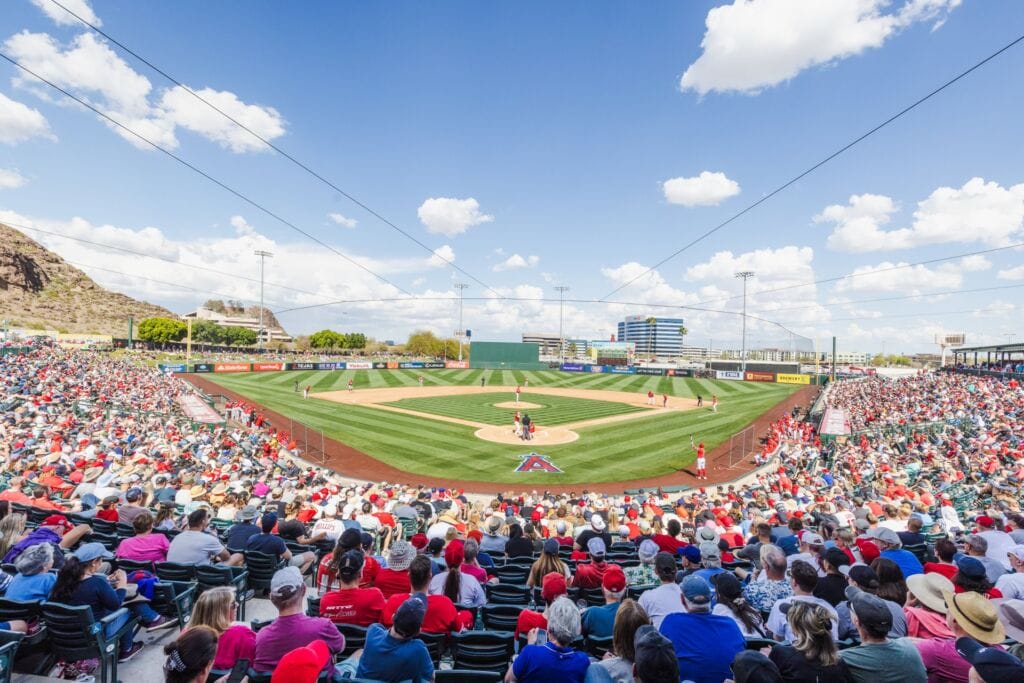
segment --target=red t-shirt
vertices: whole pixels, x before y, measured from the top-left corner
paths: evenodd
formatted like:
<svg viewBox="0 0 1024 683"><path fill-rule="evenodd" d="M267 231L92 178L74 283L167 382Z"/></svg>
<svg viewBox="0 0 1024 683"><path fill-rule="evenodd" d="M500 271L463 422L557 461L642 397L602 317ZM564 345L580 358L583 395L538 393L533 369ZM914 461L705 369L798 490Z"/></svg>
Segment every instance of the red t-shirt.
<svg viewBox="0 0 1024 683"><path fill-rule="evenodd" d="M576 572L573 578L573 586L580 588L597 588L601 587L604 574L609 565L604 561L599 564L591 562L577 565Z"/></svg>
<svg viewBox="0 0 1024 683"><path fill-rule="evenodd" d="M411 593L411 587L408 570L395 571L389 568L379 570L373 585L381 591L385 599L389 598L396 593Z"/></svg>
<svg viewBox="0 0 1024 683"><path fill-rule="evenodd" d="M321 598L320 607L320 616L327 618L336 623L345 623L366 626L379 622L382 611L385 605L385 600L380 590L376 588L355 588L332 591L327 593Z"/></svg>
<svg viewBox="0 0 1024 683"><path fill-rule="evenodd" d="M938 573L951 580L958 570L955 565L928 562L923 565L925 573Z"/></svg>
<svg viewBox="0 0 1024 683"><path fill-rule="evenodd" d="M115 509L101 509L96 513L95 517L99 519L116 523L119 518L118 511Z"/></svg>
<svg viewBox="0 0 1024 683"><path fill-rule="evenodd" d="M340 586L335 573L331 567L333 554L327 554L318 565L315 585L321 594L335 589ZM379 563L374 557L367 555L364 563L362 579L359 588L365 588L373 586L376 578L381 569Z"/></svg>
<svg viewBox="0 0 1024 683"><path fill-rule="evenodd" d="M667 534L655 534L651 538L658 546L660 550L675 555L679 549L688 545L688 543L675 538Z"/></svg>
<svg viewBox="0 0 1024 683"><path fill-rule="evenodd" d="M458 611L451 600L446 595L427 595L427 610L421 630L428 633L450 633L473 628L473 614L469 611ZM393 595L387 600L379 622L388 627L393 625L394 614L404 601L410 597L410 593L398 593Z"/></svg>
<svg viewBox="0 0 1024 683"><path fill-rule="evenodd" d="M547 620L543 613L536 612L529 610L522 610L518 618L514 636L517 640L521 633L528 633L531 629L536 628L547 629Z"/></svg>

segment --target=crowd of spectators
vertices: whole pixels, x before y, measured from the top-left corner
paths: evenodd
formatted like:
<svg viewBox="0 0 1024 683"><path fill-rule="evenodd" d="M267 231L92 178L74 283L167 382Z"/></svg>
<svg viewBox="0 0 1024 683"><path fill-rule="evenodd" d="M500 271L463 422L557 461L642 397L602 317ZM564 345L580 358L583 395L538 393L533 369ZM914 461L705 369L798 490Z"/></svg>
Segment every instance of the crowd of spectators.
<svg viewBox="0 0 1024 683"><path fill-rule="evenodd" d="M846 410L857 433L848 440L823 446L812 425L785 414L773 424L759 457L768 464L742 484L694 488L675 495L656 490L633 494L505 492L486 499L456 490L390 483L355 483L303 462L290 437L268 422L256 406L232 405L228 424L203 426L184 419L176 401L189 385L143 365L44 345L0 359L0 455L5 483L0 495L0 588L7 598L89 605L97 619L116 612L156 632L179 626L136 597L154 577L118 569L118 562L169 563L243 570L257 558L270 556L277 568L267 585L261 586L278 615L260 629L234 621L239 594L231 587L206 589L198 598L189 627L167 647L166 680L197 681L241 658L276 681L313 681L323 670L377 681L432 680L439 671L421 634L454 635L486 627L490 607L497 602L520 608L509 627L519 651L503 674L506 681L820 681L1024 681L1019 644L1024 638L1024 522L1020 507L1024 477L1024 393L1014 379L928 372L897 380L875 377L840 382L829 388L828 404ZM365 628L365 643L353 653L338 625ZM130 631L120 638L120 659L129 660L142 647ZM29 633L39 625L13 619L0 627ZM117 528L113 542L99 530Z"/></svg>

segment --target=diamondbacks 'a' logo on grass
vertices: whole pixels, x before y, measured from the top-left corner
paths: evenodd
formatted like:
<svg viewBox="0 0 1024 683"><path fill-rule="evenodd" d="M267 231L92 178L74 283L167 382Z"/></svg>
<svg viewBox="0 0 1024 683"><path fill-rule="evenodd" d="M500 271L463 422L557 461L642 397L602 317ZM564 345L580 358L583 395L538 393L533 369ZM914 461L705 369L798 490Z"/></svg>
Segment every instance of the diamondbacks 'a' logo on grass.
<svg viewBox="0 0 1024 683"><path fill-rule="evenodd" d="M555 466L547 456L538 454L534 452L533 453L521 455L522 462L514 471L520 473L537 472L562 473L562 470Z"/></svg>

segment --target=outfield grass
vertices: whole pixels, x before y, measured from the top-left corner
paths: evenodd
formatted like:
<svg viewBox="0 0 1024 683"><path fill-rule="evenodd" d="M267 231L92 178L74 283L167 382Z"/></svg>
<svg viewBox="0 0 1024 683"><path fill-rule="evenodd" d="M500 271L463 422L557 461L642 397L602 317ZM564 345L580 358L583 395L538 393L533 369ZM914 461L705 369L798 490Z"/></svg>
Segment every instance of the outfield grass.
<svg viewBox="0 0 1024 683"><path fill-rule="evenodd" d="M689 446L691 435L711 450L800 387L791 385L629 375L560 373L553 371L415 370L309 371L203 376L219 384L410 474L412 482L415 474L527 486L545 484L602 483L662 475L685 467L695 456ZM667 414L653 411L652 416L580 429L577 442L543 448L540 452L549 456L564 474L515 474L520 456L529 452L525 445L503 445L476 439L474 428L418 416L319 400L303 400L293 386L312 386L314 392L345 389L350 378L356 388L418 385L420 375L426 385L477 385L484 376L488 387L523 385L528 378L530 387L563 387L661 393L688 398L717 394L721 402L718 414L707 408ZM552 397L527 394L529 402L542 402Z"/></svg>
<svg viewBox="0 0 1024 683"><path fill-rule="evenodd" d="M414 398L403 399L383 404L415 411L463 419L498 426L511 426L516 408L499 408L494 405L511 402L509 392L489 392L479 394ZM592 419L641 411L645 408L614 402L558 396L534 394L527 391L521 401L542 407L520 410L529 415L539 425L554 426Z"/></svg>

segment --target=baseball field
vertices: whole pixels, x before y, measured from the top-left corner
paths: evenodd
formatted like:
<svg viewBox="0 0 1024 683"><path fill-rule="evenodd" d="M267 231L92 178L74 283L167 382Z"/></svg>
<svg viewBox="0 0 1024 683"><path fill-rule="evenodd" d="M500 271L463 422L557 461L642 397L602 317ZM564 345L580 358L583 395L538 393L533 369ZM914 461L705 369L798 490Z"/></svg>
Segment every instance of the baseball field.
<svg viewBox="0 0 1024 683"><path fill-rule="evenodd" d="M798 389L795 385L652 376L566 373L551 371L430 370L346 370L204 375L206 379L402 471L414 482L416 475L507 485L512 487L616 482L661 476L683 468L695 460L691 440L705 443L708 453ZM533 452L546 456L560 472L515 472L525 456ZM536 426L535 439L527 443L512 435L515 411L530 415ZM711 395L717 395L720 402L717 414L710 409ZM523 387L518 405L513 391L516 385ZM655 406L648 405L648 390L656 394ZM704 397L705 407L697 407L696 396ZM304 387L310 387L309 399L302 398Z"/></svg>

